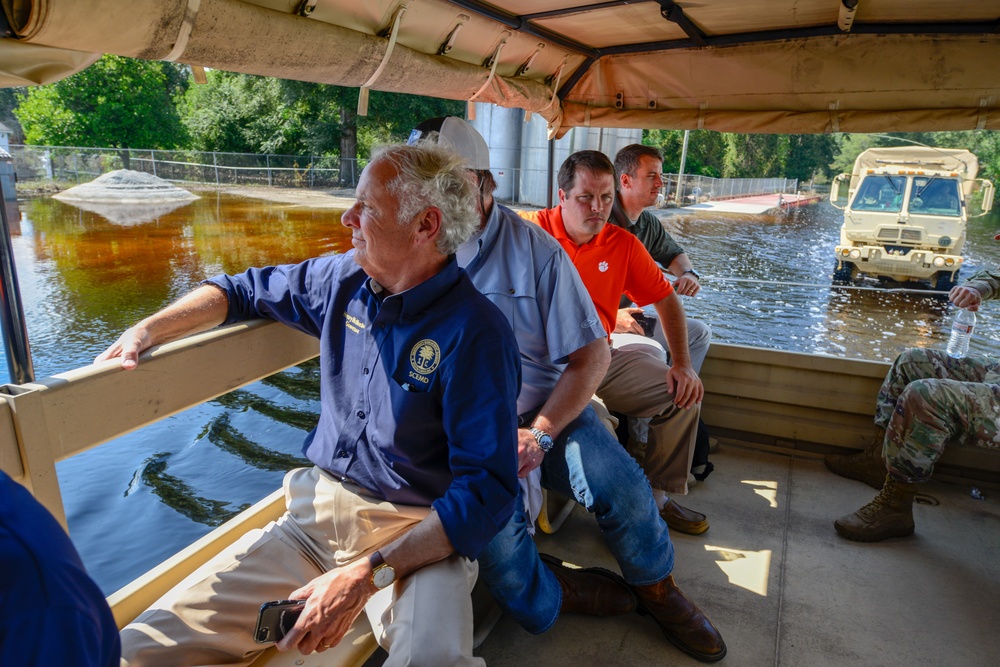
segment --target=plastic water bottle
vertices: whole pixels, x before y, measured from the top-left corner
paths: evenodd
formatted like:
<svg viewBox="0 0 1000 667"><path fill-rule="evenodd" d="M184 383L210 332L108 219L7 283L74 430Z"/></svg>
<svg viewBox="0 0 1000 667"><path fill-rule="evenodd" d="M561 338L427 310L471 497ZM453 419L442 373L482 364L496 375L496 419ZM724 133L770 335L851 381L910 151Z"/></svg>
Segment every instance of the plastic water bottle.
<svg viewBox="0 0 1000 667"><path fill-rule="evenodd" d="M976 316L975 312L960 308L953 322L951 333L947 347L947 353L950 357L957 358L962 358L967 355L969 343L976 323Z"/></svg>

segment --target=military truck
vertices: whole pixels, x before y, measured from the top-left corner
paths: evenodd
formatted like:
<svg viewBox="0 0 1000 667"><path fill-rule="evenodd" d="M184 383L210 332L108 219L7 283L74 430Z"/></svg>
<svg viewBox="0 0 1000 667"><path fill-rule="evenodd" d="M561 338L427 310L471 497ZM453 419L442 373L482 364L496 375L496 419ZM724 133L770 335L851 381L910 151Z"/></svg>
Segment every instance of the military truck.
<svg viewBox="0 0 1000 667"><path fill-rule="evenodd" d="M857 156L852 174L840 174L832 183L830 199L834 206L844 211L844 220L835 253L836 261L833 278L835 284L850 283L860 274L899 281L929 281L938 290L948 290L956 284L963 262L962 249L966 240L966 226L969 219L987 214L992 207L994 188L991 182L977 179L978 159L971 151L918 146L870 148ZM847 196L843 196L844 184L849 182Z"/></svg>

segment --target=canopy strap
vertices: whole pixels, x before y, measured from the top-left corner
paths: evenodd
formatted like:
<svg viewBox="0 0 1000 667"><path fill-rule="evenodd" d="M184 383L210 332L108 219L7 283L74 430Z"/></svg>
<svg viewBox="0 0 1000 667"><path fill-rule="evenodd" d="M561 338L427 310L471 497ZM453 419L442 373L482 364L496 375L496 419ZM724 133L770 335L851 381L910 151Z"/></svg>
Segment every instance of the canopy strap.
<svg viewBox="0 0 1000 667"><path fill-rule="evenodd" d="M976 130L982 130L986 127L988 119L990 98L982 98L980 101Z"/></svg>
<svg viewBox="0 0 1000 667"><path fill-rule="evenodd" d="M564 57L558 68L553 76L553 82L550 103L544 108L546 110L552 107L556 102L558 98L558 94L557 93L562 76L568 60L568 56L564 56Z"/></svg>
<svg viewBox="0 0 1000 667"><path fill-rule="evenodd" d="M829 104L829 110L830 124L828 133L840 133L839 116L840 101L838 100Z"/></svg>
<svg viewBox="0 0 1000 667"><path fill-rule="evenodd" d="M183 53L186 49L200 6L201 0L188 0L182 23L173 47L169 54L162 60L174 63Z"/></svg>
<svg viewBox="0 0 1000 667"><path fill-rule="evenodd" d="M492 62L490 66L490 71L487 79L478 91L469 98L470 103L480 96L493 81L497 67L500 61L500 53L507 42L507 38L511 35L510 31L504 30L503 35L491 58Z"/></svg>
<svg viewBox="0 0 1000 667"><path fill-rule="evenodd" d="M399 6L394 16L388 43L386 50L378 67L365 84L360 88L357 115L360 116L367 116L368 112L369 89L377 80L384 70L393 52L397 39L399 27L403 16L407 10L407 4L405 3Z"/></svg>

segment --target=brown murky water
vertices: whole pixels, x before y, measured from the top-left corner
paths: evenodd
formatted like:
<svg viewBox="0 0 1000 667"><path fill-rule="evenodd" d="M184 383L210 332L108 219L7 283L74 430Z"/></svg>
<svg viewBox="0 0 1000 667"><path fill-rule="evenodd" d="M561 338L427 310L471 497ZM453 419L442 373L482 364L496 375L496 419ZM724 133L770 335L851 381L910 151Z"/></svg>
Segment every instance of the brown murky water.
<svg viewBox="0 0 1000 667"><path fill-rule="evenodd" d="M203 278L222 272L238 272L249 266L296 262L315 255L347 251L352 245L336 211L205 192L202 198L173 211L136 217L133 211L88 212L48 198L22 202L22 234L13 239L37 377L86 365L128 326L196 286ZM123 437L57 465L72 533L90 572L109 593L210 530L216 523L278 487L285 468L295 465L303 437L316 418L315 368L307 367L286 372ZM951 314L945 299L925 293L861 289L831 288L832 253L838 234L841 213L824 203L781 218L705 218L681 214L668 217L667 226L684 246L703 276L701 294L685 301L688 313L711 324L716 341L865 359L890 360L902 349L912 345L943 347ZM1000 264L1000 245L991 240L999 221L977 220L970 225L965 276L978 267ZM1000 319L989 306L982 311L971 349L981 352L1000 349Z"/></svg>

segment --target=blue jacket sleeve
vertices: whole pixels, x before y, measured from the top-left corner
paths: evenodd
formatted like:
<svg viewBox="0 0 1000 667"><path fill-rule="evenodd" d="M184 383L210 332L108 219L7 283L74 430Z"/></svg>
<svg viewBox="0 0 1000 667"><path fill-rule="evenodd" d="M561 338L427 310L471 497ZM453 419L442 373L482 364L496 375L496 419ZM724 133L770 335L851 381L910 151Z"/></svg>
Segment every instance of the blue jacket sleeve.
<svg viewBox="0 0 1000 667"><path fill-rule="evenodd" d="M492 304L487 304L497 316L480 329L483 333L465 338L461 345L466 354L448 369L443 397L445 430L449 441L449 460L454 479L444 496L433 503L451 543L459 554L474 560L512 516L517 493L517 427L516 400L520 385L520 366L518 348L505 318Z"/></svg>
<svg viewBox="0 0 1000 667"><path fill-rule="evenodd" d="M333 256L308 260L299 264L247 269L244 273L233 275L220 275L204 281L222 289L228 297L229 309L225 324L259 318L266 318L275 320L318 337L331 291L339 281L338 271L340 263Z"/></svg>

